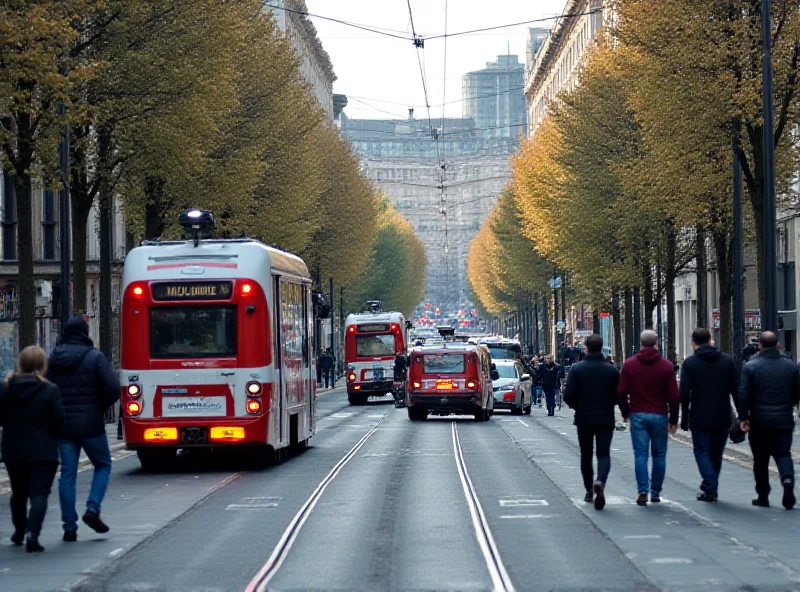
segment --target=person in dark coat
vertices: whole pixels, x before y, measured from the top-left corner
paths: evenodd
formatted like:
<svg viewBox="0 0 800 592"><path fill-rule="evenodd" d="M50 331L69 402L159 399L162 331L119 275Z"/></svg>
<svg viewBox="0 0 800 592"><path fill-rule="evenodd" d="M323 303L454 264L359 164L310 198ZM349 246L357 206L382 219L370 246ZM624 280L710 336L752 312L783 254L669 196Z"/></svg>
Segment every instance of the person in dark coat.
<svg viewBox="0 0 800 592"><path fill-rule="evenodd" d="M58 466L58 433L64 421L64 412L58 388L44 378L47 366L47 355L40 347L28 346L20 354L15 372L6 380L0 399L0 424L3 428L1 451L8 472L11 488L10 503L14 532L10 539L14 545L21 546L27 531L26 552L36 552L45 550L38 541L46 511L51 488ZM30 499L30 511L27 506Z"/></svg>
<svg viewBox="0 0 800 592"><path fill-rule="evenodd" d="M544 393L549 416L555 416L555 401L558 389L560 388L560 380L563 375L563 368L558 364L554 363L552 355L547 354L544 364L540 365L538 369L538 373Z"/></svg>
<svg viewBox="0 0 800 592"><path fill-rule="evenodd" d="M693 331L691 339L694 355L688 357L683 363L680 376L681 418L681 430L691 429L694 454L702 479L701 492L696 496L699 501L716 502L718 498L718 483L723 461L723 456L731 425L731 397L736 398L738 391L738 380L735 362L731 356L720 351L710 344L711 336L707 328L698 328Z"/></svg>
<svg viewBox="0 0 800 592"><path fill-rule="evenodd" d="M330 384L331 375L334 365L334 358L331 352L330 347L324 351L326 352L320 357L320 363L323 375L324 376L325 388L329 388Z"/></svg>
<svg viewBox="0 0 800 592"><path fill-rule="evenodd" d="M750 444L753 455L753 468L756 485L757 498L752 501L754 506L769 507L769 458L773 457L777 466L784 491L782 502L786 509L792 509L796 502L794 490L794 470L791 450L794 426L793 407L800 403L800 368L790 360L783 357L778 349L778 336L772 332L763 332L759 338L759 353L744 366L739 391L739 417L742 430L749 433Z"/></svg>
<svg viewBox="0 0 800 592"><path fill-rule="evenodd" d="M619 373L615 367L606 363L602 354L603 340L600 335L592 334L585 341L586 356L583 361L574 364L567 377L566 390L563 401L575 411L574 424L577 428L581 460L581 471L586 492L585 500L588 504L593 501L596 509L601 510L605 505L604 491L610 468L610 448L615 426L615 407L617 403L617 391L619 380ZM597 464L597 480L594 480L593 461L593 447L596 448Z"/></svg>
<svg viewBox="0 0 800 592"><path fill-rule="evenodd" d="M59 449L62 466L59 484L59 492L65 543L77 540L76 482L79 458L81 450L85 451L94 468L94 472L83 520L90 528L100 533L108 532L109 528L100 518L101 506L109 482L111 467L111 458L105 426L105 410L120 399L120 385L118 377L103 354L95 349L93 342L88 335L88 325L83 315L72 315L67 322L61 339L49 359L48 379L59 387L65 411L65 421L61 431Z"/></svg>

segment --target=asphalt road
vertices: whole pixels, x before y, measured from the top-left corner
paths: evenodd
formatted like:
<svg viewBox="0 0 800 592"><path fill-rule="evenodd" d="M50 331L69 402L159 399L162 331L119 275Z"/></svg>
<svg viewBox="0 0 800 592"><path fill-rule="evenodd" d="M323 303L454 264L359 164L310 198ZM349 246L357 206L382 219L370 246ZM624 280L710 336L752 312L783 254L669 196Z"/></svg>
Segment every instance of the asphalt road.
<svg viewBox="0 0 800 592"><path fill-rule="evenodd" d="M636 493L629 433L616 432L607 508L601 512L584 503L576 440L569 411L550 419L537 408L532 417L517 418L499 413L488 423L475 423L466 418L433 418L423 422L409 422L405 412L379 400L362 407L349 407L341 390L319 398L319 430L307 451L281 465L254 471L230 458L187 457L175 474L142 474L135 456L117 460L103 514L113 529L106 537L80 530L78 544L61 544L57 499L54 495L43 538L46 553L32 556L6 545L0 546L0 590L17 592L70 589L86 591L401 590L666 590L800 590L800 511L785 512L777 494L770 509L752 509L753 483L750 471L739 463L725 462L719 504L701 504L694 499L699 479L690 447L671 441L663 504L640 508L633 503ZM10 533L8 512L0 512L0 537ZM81 474L79 498L85 495L89 474Z"/></svg>

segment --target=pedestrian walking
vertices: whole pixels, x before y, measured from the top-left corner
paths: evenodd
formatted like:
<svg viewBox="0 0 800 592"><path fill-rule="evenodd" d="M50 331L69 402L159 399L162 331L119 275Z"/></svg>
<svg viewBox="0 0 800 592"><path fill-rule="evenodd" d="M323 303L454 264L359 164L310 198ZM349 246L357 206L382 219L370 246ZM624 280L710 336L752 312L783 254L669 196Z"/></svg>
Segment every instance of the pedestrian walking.
<svg viewBox="0 0 800 592"><path fill-rule="evenodd" d="M76 480L81 449L85 452L93 466L94 472L85 511L82 521L98 533L108 532L109 528L101 519L101 505L107 489L112 464L105 426L105 410L120 399L120 382L105 356L94 348L93 342L88 335L88 325L84 315L73 315L68 319L63 334L49 360L48 379L59 387L65 411L65 419L59 443L59 449L62 467L59 483L59 494L64 532L63 541L70 542L77 540L78 516L76 509Z"/></svg>
<svg viewBox="0 0 800 592"><path fill-rule="evenodd" d="M707 502L716 502L718 498L718 486L725 447L731 427L731 398L736 399L738 392L738 379L735 361L730 355L721 352L711 344L711 335L709 329L697 328L692 333L691 342L694 354L684 360L680 373L681 429L687 432L690 428L695 458L702 480L697 500Z"/></svg>
<svg viewBox="0 0 800 592"><path fill-rule="evenodd" d="M320 354L317 358L316 368L317 376L317 387L321 389L323 382L323 361L324 354Z"/></svg>
<svg viewBox="0 0 800 592"><path fill-rule="evenodd" d="M324 379L325 388L329 388L330 384L331 374L333 370L334 364L334 358L330 348L326 348L325 352L320 358L320 363Z"/></svg>
<svg viewBox="0 0 800 592"><path fill-rule="evenodd" d="M25 542L27 552L45 551L38 541L48 504L48 499L58 466L58 435L64 421L64 412L58 387L46 380L47 355L40 347L28 346L20 353L15 370L5 382L0 398L0 424L3 428L1 450L11 485L10 507L14 532L10 538L14 545L21 546Z"/></svg>
<svg viewBox="0 0 800 592"><path fill-rule="evenodd" d="M776 334L768 331L759 336L759 352L744 366L739 392L739 417L742 430L748 433L753 457L753 469L756 485L757 498L752 501L754 506L769 507L769 496L771 489L769 482L769 456L775 459L783 489L783 506L787 509L793 508L796 502L794 490L794 471L791 450L794 426L793 407L800 403L800 368L790 360L783 357L778 349L778 339Z"/></svg>
<svg viewBox="0 0 800 592"><path fill-rule="evenodd" d="M593 501L596 510L602 510L605 505L605 488L610 468L610 448L615 428L615 407L617 403L617 391L619 383L619 373L615 367L606 363L602 354L603 340L600 335L592 334L585 341L585 359L573 365L567 377L564 401L571 408L575 410L574 423L577 429L581 461L581 472L586 493L585 500L588 504ZM597 457L597 480L594 479L593 456L593 447Z"/></svg>
<svg viewBox="0 0 800 592"><path fill-rule="evenodd" d="M640 337L641 350L625 362L622 369L618 391L620 409L624 418L630 421L630 429L635 461L635 470L638 492L636 503L641 506L647 506L649 490L651 503L659 503L666 470L666 460L668 435L674 433L677 427L680 402L677 383L672 363L665 359L657 348L658 342L657 334L651 330L644 330ZM648 464L652 453L652 474L648 470Z"/></svg>
<svg viewBox="0 0 800 592"><path fill-rule="evenodd" d="M552 355L548 354L545 358L545 363L539 366L538 372L542 388L544 392L548 412L548 416L555 416L555 404L557 393L560 388L560 379L563 375L562 367L558 364L554 363Z"/></svg>

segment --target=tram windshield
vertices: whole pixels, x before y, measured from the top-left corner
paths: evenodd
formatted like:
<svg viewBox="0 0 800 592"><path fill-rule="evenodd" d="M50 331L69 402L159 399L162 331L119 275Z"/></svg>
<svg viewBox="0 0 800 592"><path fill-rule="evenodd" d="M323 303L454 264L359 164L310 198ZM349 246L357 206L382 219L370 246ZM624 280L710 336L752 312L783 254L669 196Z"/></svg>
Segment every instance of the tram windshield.
<svg viewBox="0 0 800 592"><path fill-rule="evenodd" d="M386 334L382 335L356 336L356 354L358 358L369 357L383 357L395 355L395 337L391 334Z"/></svg>
<svg viewBox="0 0 800 592"><path fill-rule="evenodd" d="M236 306L171 306L150 308L150 349L152 359L164 359L180 357L235 357L237 353Z"/></svg>

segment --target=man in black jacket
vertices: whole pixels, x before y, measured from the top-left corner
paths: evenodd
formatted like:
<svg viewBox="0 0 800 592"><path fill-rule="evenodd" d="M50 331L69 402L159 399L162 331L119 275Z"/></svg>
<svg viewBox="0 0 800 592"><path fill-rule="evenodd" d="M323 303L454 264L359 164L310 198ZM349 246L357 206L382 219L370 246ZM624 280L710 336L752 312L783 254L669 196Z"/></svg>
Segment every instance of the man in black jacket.
<svg viewBox="0 0 800 592"><path fill-rule="evenodd" d="M753 468L756 484L757 498L752 501L754 506L769 507L769 460L771 455L775 460L784 491L782 503L787 510L795 506L793 461L791 455L792 436L794 427L793 408L800 400L800 368L790 360L782 357L777 347L778 339L774 332L763 332L759 338L759 354L745 365L739 390L739 417L742 429L748 433L754 460Z"/></svg>
<svg viewBox="0 0 800 592"><path fill-rule="evenodd" d="M602 354L603 340L600 335L592 334L585 341L586 356L584 360L573 365L568 375L564 400L569 407L575 410L574 423L577 428L581 459L581 471L586 492L585 501L594 503L596 509L601 510L605 504L604 490L610 467L610 448L615 426L615 414L614 409L617 404L617 389L620 375L616 368L606 362ZM596 446L596 453L598 461L597 480L594 480L593 465L593 446Z"/></svg>
<svg viewBox="0 0 800 592"><path fill-rule="evenodd" d="M94 348L93 341L88 337L89 327L83 315L74 315L69 318L60 341L50 357L48 365L48 379L59 387L65 411L65 421L62 428L59 449L62 466L59 482L59 493L65 542L73 542L77 539L76 484L78 464L81 448L85 451L94 468L94 473L83 519L84 523L97 532L104 533L110 529L100 518L101 504L107 488L111 469L111 459L105 426L105 410L120 399L120 382L105 356Z"/></svg>
<svg viewBox="0 0 800 592"><path fill-rule="evenodd" d="M692 346L695 353L684 361L680 376L680 392L682 409L681 420L681 430L691 429L693 446L696 462L702 478L701 491L697 496L698 501L716 502L718 497L718 481L722 465L724 451L731 425L731 397L736 398L738 390L738 382L735 362L731 356L721 352L710 344L711 334L706 328L696 328L692 334Z"/></svg>
<svg viewBox="0 0 800 592"><path fill-rule="evenodd" d="M555 416L555 401L558 389L560 388L560 379L563 375L563 368L558 364L554 363L552 355L548 354L545 358L545 363L539 366L538 371L539 376L544 393L548 411L548 416Z"/></svg>

